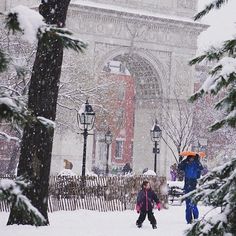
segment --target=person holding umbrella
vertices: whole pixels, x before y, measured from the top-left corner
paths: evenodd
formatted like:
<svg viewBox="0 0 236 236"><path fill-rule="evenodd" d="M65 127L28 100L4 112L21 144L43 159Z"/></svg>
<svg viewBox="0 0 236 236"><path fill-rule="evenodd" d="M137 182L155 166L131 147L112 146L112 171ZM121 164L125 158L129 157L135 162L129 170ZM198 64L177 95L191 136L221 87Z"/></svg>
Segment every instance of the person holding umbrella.
<svg viewBox="0 0 236 236"><path fill-rule="evenodd" d="M183 159L183 154L187 153L186 152L181 155L181 152L180 154L178 168L183 171L185 175L184 184L184 190L185 194L186 194L196 189L197 181L198 178L200 178L203 167L201 163L200 162L200 158L199 154L192 152L188 152L187 154L187 158ZM192 224L193 220L197 220L199 216L199 212L196 204L192 203L190 198L185 198L186 204L186 212L185 216L186 218L187 224Z"/></svg>

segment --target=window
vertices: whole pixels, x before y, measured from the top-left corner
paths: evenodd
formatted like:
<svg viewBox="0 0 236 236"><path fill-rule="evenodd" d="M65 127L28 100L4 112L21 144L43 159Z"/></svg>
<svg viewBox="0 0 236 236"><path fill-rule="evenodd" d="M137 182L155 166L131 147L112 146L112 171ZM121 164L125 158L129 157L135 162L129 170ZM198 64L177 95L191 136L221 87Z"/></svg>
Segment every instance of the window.
<svg viewBox="0 0 236 236"><path fill-rule="evenodd" d="M119 108L116 112L117 120L117 127L119 128L123 128L124 126L124 117L125 119L124 115L125 117L124 110L123 108Z"/></svg>
<svg viewBox="0 0 236 236"><path fill-rule="evenodd" d="M116 140L115 154L115 158L118 159L122 159L123 153L123 147L124 141L118 140Z"/></svg>

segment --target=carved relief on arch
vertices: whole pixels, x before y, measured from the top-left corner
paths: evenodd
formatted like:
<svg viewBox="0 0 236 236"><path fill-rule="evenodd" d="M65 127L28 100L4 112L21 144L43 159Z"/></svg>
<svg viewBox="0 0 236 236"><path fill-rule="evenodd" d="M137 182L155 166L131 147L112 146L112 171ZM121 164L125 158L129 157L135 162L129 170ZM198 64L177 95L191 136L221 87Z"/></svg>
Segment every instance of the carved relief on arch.
<svg viewBox="0 0 236 236"><path fill-rule="evenodd" d="M196 0L177 0L177 7L180 8L195 10L197 5Z"/></svg>

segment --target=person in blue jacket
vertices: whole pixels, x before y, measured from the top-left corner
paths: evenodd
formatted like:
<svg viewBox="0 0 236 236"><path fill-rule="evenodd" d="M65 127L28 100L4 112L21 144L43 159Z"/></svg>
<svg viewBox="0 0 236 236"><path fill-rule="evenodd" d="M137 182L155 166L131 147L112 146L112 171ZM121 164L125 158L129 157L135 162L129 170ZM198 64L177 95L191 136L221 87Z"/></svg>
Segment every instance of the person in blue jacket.
<svg viewBox="0 0 236 236"><path fill-rule="evenodd" d="M183 157L180 156L178 168L183 171L185 175L184 184L184 190L185 194L186 194L196 189L197 181L197 179L199 179L201 175L201 171L203 170L203 167L199 160L200 158L198 154L195 155L197 156L187 156L187 158L183 160ZM194 220L192 219L197 220L199 216L199 212L197 206L197 205L192 203L190 198L186 198L186 218L187 224L191 224Z"/></svg>
<svg viewBox="0 0 236 236"><path fill-rule="evenodd" d="M142 190L138 193L136 207L137 213L140 213L138 220L136 222L137 227L140 228L142 227L142 224L146 217L146 215L148 215L148 219L150 222L154 230L155 228L156 230L156 221L153 211L154 206L156 206L156 207L159 211L161 206L160 203L160 202L156 194L151 188L150 183L147 181L143 181L142 188Z"/></svg>

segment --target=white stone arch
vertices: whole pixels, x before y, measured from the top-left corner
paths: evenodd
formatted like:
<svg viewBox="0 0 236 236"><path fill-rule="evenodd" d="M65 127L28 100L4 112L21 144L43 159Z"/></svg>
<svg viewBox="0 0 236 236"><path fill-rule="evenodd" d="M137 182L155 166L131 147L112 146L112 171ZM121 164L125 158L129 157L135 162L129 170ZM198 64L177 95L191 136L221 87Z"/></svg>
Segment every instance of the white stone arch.
<svg viewBox="0 0 236 236"><path fill-rule="evenodd" d="M170 80L169 79L165 70L165 69L160 60L153 55L152 56L151 52L144 49L137 49L132 52L139 56L147 61L153 67L155 72L159 75L159 80L160 78L159 85L161 98L167 97L167 93L165 83ZM130 53L130 48L124 47L118 47L107 52L97 61L95 61L95 75L97 75L101 72L103 68L106 63L107 62L120 55L122 55Z"/></svg>

